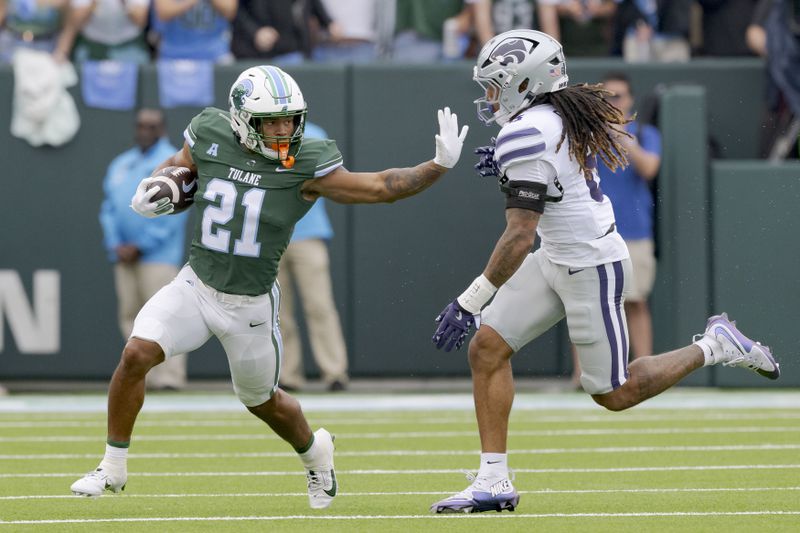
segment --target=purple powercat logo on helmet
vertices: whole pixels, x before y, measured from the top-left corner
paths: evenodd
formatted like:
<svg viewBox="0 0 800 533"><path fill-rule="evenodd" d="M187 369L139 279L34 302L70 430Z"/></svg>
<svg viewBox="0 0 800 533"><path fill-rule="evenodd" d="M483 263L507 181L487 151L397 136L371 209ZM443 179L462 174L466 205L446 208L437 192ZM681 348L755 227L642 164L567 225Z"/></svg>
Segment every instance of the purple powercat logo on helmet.
<svg viewBox="0 0 800 533"><path fill-rule="evenodd" d="M490 57L502 65L505 66L513 62L519 64L524 60L532 42L522 39L514 38L505 40L498 45L492 52Z"/></svg>

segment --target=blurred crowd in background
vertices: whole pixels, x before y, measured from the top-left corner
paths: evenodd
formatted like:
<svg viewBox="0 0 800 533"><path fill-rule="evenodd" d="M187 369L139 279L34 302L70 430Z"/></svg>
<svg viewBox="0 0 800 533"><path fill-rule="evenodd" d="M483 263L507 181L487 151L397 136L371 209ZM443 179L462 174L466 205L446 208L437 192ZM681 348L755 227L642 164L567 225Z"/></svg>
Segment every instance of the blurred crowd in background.
<svg viewBox="0 0 800 533"><path fill-rule="evenodd" d="M777 160L797 156L797 135L800 130L800 68L800 0L0 0L0 63L11 63L15 51L21 48L45 51L59 64L72 62L82 65L82 78L103 81L82 86L86 105L116 109L131 108L136 65L157 61L160 71L176 73L188 82L181 88L162 94L162 105L209 105L210 95L197 93L205 85L197 80L210 77L212 65L243 61L258 61L283 66L305 63L362 63L369 62L426 63L474 58L483 44L496 34L515 28L540 29L561 41L568 57L620 57L629 62L685 62L697 57L766 57L769 64L761 156ZM116 66L102 65L112 59Z"/></svg>
<svg viewBox="0 0 800 533"><path fill-rule="evenodd" d="M595 56L620 56L631 61L684 61L697 56L745 56L766 54L764 27L772 0L3 0L0 4L0 60L8 62L15 47L25 46L51 52L57 60L116 59L142 63L157 59L204 59L222 63L240 59L263 59L275 64L292 64L307 61L325 62L389 60L407 62L424 62L475 56L481 45L497 33L516 28L539 29L559 39L570 57Z"/></svg>

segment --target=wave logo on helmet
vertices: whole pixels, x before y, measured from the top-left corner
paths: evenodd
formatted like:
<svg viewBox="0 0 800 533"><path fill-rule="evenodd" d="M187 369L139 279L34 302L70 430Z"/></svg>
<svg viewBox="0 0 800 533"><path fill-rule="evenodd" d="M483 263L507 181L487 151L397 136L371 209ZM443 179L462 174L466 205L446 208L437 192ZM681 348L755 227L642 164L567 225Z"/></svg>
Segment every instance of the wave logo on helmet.
<svg viewBox="0 0 800 533"><path fill-rule="evenodd" d="M254 86L250 79L243 79L233 90L231 94L231 99L234 106L237 110L241 110L244 106L244 99L253 94Z"/></svg>
<svg viewBox="0 0 800 533"><path fill-rule="evenodd" d="M519 64L524 60L529 52L530 41L517 38L503 40L492 52L490 58L496 61L501 65L506 66L512 63Z"/></svg>

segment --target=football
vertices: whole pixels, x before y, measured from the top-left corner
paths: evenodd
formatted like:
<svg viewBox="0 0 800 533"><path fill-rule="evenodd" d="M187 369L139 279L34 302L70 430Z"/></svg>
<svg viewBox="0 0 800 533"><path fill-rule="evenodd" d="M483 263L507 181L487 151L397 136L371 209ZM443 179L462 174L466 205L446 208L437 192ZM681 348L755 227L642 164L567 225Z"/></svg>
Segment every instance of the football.
<svg viewBox="0 0 800 533"><path fill-rule="evenodd" d="M197 190L197 179L187 167L170 166L159 170L152 177L157 180L148 185L147 190L158 186L160 190L150 200L154 202L162 198L168 198L174 206L174 211L170 214L176 214L185 210L193 204L195 194Z"/></svg>

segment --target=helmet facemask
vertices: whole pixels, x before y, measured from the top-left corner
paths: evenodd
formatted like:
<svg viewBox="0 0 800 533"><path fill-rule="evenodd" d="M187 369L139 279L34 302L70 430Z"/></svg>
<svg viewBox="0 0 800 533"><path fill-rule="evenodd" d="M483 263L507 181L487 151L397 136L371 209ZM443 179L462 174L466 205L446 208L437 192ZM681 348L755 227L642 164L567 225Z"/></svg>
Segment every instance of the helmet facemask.
<svg viewBox="0 0 800 533"><path fill-rule="evenodd" d="M291 112L252 115L248 122L248 138L250 143L260 148L258 151L270 159L277 159L283 162L294 157L299 149L304 133L306 110ZM285 136L273 136L263 134L262 122L285 117L293 117L294 126L291 135Z"/></svg>

